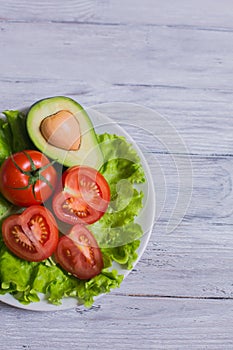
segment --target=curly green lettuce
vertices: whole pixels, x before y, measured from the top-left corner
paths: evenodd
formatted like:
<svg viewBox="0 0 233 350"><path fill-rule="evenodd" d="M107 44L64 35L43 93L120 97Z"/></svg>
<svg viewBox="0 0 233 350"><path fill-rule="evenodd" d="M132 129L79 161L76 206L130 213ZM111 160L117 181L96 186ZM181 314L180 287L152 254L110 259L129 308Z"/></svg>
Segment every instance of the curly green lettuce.
<svg viewBox="0 0 233 350"><path fill-rule="evenodd" d="M26 149L30 149L34 148L34 147L28 135L26 127L26 118L24 114L16 110L7 110L2 113L4 114L6 118L5 129L5 137L7 138L7 142L8 148L10 144L11 151L10 153L12 154Z"/></svg>
<svg viewBox="0 0 233 350"><path fill-rule="evenodd" d="M140 159L137 153L131 144L127 141L125 137L113 134L103 133L105 134L97 135L98 141L101 147L105 162L103 166L101 167L100 172L102 172L107 180L109 182L110 186L116 184L119 180L123 179L127 179L130 183L141 183L145 182L145 176L143 168L141 164Z"/></svg>
<svg viewBox="0 0 233 350"><path fill-rule="evenodd" d="M100 294L109 292L110 290L119 286L123 278L123 276L117 274L115 270L110 271L104 270L97 276L88 281L82 281L69 274L61 269L56 264L51 264L48 260L39 263L22 260L15 256L2 244L0 250L0 277L1 283L0 294L11 293L21 304L28 304L32 302L40 301L38 293L43 293L48 301L56 305L61 304L61 300L65 297L75 297L86 306L89 307L94 303L94 297Z"/></svg>

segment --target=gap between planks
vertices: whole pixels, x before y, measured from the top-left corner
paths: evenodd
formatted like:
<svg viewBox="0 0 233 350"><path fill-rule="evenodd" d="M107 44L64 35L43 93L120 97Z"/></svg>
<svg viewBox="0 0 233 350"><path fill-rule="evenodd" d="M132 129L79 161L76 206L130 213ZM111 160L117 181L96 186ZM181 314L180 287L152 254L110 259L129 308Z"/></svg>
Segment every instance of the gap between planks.
<svg viewBox="0 0 233 350"><path fill-rule="evenodd" d="M196 25L178 24L180 25L170 24L146 23L139 23L116 22L108 22L81 20L61 20L39 19L20 19L0 18L0 23L4 24L4 23L8 24L12 23L19 24L23 23L24 24L59 24L78 25L99 26L128 27L126 26L133 27L146 27L150 28L154 27L161 28L165 28L179 30L204 31L216 32L227 33L233 33L233 28L227 27L219 27L211 26L207 27Z"/></svg>
<svg viewBox="0 0 233 350"><path fill-rule="evenodd" d="M197 300L233 300L233 297L227 297L209 296L186 296L178 295L174 296L170 295L150 294L141 294L121 293L116 293L112 292L111 295L116 296L129 297L136 298L155 299L174 299Z"/></svg>

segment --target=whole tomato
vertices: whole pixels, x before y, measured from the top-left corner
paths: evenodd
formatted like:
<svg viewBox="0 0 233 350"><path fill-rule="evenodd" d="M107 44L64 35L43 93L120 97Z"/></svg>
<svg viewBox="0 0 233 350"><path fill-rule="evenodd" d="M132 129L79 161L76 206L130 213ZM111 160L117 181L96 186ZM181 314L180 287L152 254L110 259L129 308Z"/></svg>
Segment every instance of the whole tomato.
<svg viewBox="0 0 233 350"><path fill-rule="evenodd" d="M47 157L40 152L35 150L27 150L25 151L19 152L12 155L5 160L0 169L0 191L6 199L15 205L25 207L33 205L41 204L49 198L55 189L57 182L57 174L55 169Z"/></svg>

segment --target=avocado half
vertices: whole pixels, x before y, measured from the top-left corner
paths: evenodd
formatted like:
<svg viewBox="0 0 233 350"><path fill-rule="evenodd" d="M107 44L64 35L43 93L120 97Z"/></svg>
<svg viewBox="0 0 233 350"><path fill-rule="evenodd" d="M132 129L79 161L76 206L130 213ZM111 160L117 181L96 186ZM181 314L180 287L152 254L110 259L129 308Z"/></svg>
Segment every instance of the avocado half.
<svg viewBox="0 0 233 350"><path fill-rule="evenodd" d="M58 96L44 99L37 102L31 106L27 115L27 128L29 136L36 147L50 158L54 159L65 166L70 167L76 165L87 165L99 169L103 163L103 156L97 140L96 134L92 123L88 115L81 105L72 99L64 96ZM72 115L73 121L71 126L74 130L74 124L77 120L77 127L80 138L78 144L78 148L74 149L65 149L58 144L55 143L51 144L50 139L46 138L44 130L42 126L46 119L47 124L58 115L64 113ZM61 131L57 126L52 125L54 132L56 131L60 138L68 142L71 137L71 133L78 131L65 128L65 122L63 122Z"/></svg>

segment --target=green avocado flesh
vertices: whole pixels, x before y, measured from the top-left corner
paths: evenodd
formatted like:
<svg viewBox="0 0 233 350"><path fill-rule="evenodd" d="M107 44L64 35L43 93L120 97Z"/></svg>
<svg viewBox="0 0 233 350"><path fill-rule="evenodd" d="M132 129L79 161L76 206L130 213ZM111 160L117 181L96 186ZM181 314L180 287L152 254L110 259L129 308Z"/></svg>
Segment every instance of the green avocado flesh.
<svg viewBox="0 0 233 350"><path fill-rule="evenodd" d="M98 143L93 125L89 117L83 108L75 101L70 98L61 96L48 98L37 102L29 109L27 117L27 130L32 141L37 148L46 155L67 167L70 167L76 165L87 165L99 169L103 163L103 156ZM78 150L70 150L64 149L56 145L49 143L41 131L41 124L46 117L50 118L60 111L67 111L73 114L79 124L80 140L80 144ZM64 131L64 138L69 139L69 134L67 135Z"/></svg>

